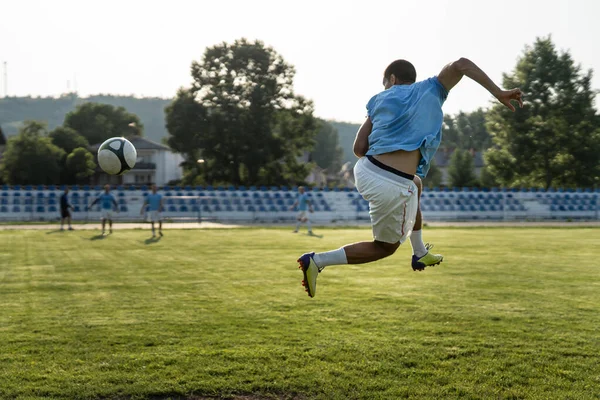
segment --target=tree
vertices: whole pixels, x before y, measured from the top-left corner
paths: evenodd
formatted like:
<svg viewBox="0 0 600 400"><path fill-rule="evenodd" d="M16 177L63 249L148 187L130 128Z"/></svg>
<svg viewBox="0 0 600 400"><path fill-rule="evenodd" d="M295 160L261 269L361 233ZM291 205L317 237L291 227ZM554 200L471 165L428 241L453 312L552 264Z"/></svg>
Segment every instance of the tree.
<svg viewBox="0 0 600 400"><path fill-rule="evenodd" d="M442 179L443 177L442 172L435 162L435 159L432 159L431 161L429 170L425 179L423 179L423 185L430 189L438 187L442 184Z"/></svg>
<svg viewBox="0 0 600 400"><path fill-rule="evenodd" d="M116 107L107 104L93 103L85 103L80 105L74 110L68 113L65 118L64 127L73 129L89 141L90 145L100 143L109 138L119 136L125 136L142 135L143 131L143 127L137 115L129 113L122 107Z"/></svg>
<svg viewBox="0 0 600 400"><path fill-rule="evenodd" d="M20 131L18 135L9 139L3 157L0 171L5 181L11 184L54 184L58 183L60 174L60 161L64 156L65 152L53 144L47 136L46 126L42 123L34 121L26 121Z"/></svg>
<svg viewBox="0 0 600 400"><path fill-rule="evenodd" d="M167 108L167 117L171 146L181 152L186 149L192 159L192 149L200 152L205 161L202 172L208 182L228 182L234 184L280 184L288 182L301 182L308 173L310 166L297 161L303 152L313 149L316 129L312 103L293 93L292 87L295 71L279 54L259 41L252 42L242 39L231 44L223 43L206 49L202 61L192 63L193 86L189 91L180 91L173 105ZM194 116L190 110L196 110L201 117ZM199 104L192 104L192 100Z"/></svg>
<svg viewBox="0 0 600 400"><path fill-rule="evenodd" d="M94 156L87 149L82 147L78 147L69 154L66 159L65 167L70 177L74 179L74 183L81 182L85 180L94 174L96 167L94 160Z"/></svg>
<svg viewBox="0 0 600 400"><path fill-rule="evenodd" d="M501 104L493 107L488 114L488 129L492 135L495 146L486 153L485 159L490 171L501 184L508 186L540 186L547 189L552 186L591 186L600 182L600 120L593 106L595 91L591 89L592 71L582 72L580 66L576 65L568 52L557 52L551 37L537 39L532 47L527 47L519 60L513 73L503 75L503 87L519 87L523 92L525 107L513 113Z"/></svg>
<svg viewBox="0 0 600 400"><path fill-rule="evenodd" d="M318 122L318 131L315 139L316 143L311 155L314 162L320 167L331 172L337 172L340 170L342 163L343 152L339 144L339 139L337 130L329 123L327 121L319 119Z"/></svg>
<svg viewBox="0 0 600 400"><path fill-rule="evenodd" d="M474 170L474 162L473 157L470 152L466 150L456 149L453 153L450 160L448 170L450 185L454 187L466 187L473 186L476 182L476 178Z"/></svg>
<svg viewBox="0 0 600 400"><path fill-rule="evenodd" d="M166 117L166 125L169 135L165 143L175 151L181 153L184 157L184 168L186 172L184 179L184 183L191 184L199 183L194 180L196 176L201 175L201 167L196 161L201 158L202 138L202 132L206 132L210 130L207 118L207 109L198 102L191 90L180 89L174 101L166 107L165 111Z"/></svg>
<svg viewBox="0 0 600 400"><path fill-rule="evenodd" d="M491 137L486 127L486 112L480 108L475 111L468 113L460 112L454 116L444 115L442 147L448 149L452 150L457 148L467 150L483 151L488 149L491 145Z"/></svg>
<svg viewBox="0 0 600 400"><path fill-rule="evenodd" d="M76 131L70 128L64 127L58 127L52 131L48 135L52 141L53 144L62 149L68 154L69 154L76 148L80 147L87 148L89 145L88 141L81 135Z"/></svg>
<svg viewBox="0 0 600 400"><path fill-rule="evenodd" d="M0 126L0 146L4 146L6 143L6 139L2 130Z"/></svg>

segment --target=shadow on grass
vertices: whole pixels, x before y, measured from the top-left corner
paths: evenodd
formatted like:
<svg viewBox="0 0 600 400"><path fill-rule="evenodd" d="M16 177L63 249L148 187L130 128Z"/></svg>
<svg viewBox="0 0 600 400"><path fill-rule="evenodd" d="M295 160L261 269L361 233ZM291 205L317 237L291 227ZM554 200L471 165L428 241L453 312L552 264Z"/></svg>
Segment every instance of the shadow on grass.
<svg viewBox="0 0 600 400"><path fill-rule="evenodd" d="M161 236L156 236L158 237L152 237L145 240L144 243L147 245L157 243L161 240Z"/></svg>
<svg viewBox="0 0 600 400"><path fill-rule="evenodd" d="M93 241L96 240L101 240L106 238L106 235L102 234L98 234L98 235L93 236L88 239Z"/></svg>
<svg viewBox="0 0 600 400"><path fill-rule="evenodd" d="M314 234L306 234L306 236L312 237L320 239L321 239L325 236L316 234L312 233Z"/></svg>
<svg viewBox="0 0 600 400"><path fill-rule="evenodd" d="M59 233L65 232L66 231L59 229L55 229L57 230L54 230L46 232L46 234L50 234Z"/></svg>

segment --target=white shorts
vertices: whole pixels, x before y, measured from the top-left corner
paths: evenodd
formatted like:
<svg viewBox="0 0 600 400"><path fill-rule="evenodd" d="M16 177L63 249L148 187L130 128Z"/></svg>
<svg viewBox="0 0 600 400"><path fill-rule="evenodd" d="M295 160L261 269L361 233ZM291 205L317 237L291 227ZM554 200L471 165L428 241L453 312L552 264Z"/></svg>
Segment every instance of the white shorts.
<svg viewBox="0 0 600 400"><path fill-rule="evenodd" d="M403 243L411 234L415 221L418 208L418 188L413 181L377 166L366 157L362 157L355 165L354 172L357 189L364 199L369 202L369 213L371 218L373 234L375 240L388 243Z"/></svg>
<svg viewBox="0 0 600 400"><path fill-rule="evenodd" d="M149 218L151 222L160 222L162 218L161 215L160 211L154 210L156 211L149 211Z"/></svg>
<svg viewBox="0 0 600 400"><path fill-rule="evenodd" d="M107 219L112 220L112 214L113 216L112 210L106 210L104 209L100 212L102 212L102 219Z"/></svg>
<svg viewBox="0 0 600 400"><path fill-rule="evenodd" d="M305 211L299 211L297 215L297 220L308 220L307 212Z"/></svg>

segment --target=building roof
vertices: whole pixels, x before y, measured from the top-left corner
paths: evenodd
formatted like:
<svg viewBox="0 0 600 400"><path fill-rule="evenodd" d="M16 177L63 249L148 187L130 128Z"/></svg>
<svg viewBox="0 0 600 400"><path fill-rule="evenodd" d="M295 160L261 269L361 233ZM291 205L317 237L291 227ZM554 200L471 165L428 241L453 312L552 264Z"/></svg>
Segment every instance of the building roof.
<svg viewBox="0 0 600 400"><path fill-rule="evenodd" d="M158 143L146 138L139 136L131 136L127 138L134 146L137 150L157 150L172 151L172 149L165 145ZM90 148L91 151L97 151L102 143L96 143L98 144L91 145Z"/></svg>

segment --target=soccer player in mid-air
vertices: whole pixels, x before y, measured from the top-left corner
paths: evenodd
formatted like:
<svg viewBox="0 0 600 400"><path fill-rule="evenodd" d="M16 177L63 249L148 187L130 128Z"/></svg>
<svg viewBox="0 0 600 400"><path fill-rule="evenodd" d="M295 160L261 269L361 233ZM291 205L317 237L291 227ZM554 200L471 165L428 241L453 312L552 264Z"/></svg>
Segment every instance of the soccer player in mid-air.
<svg viewBox="0 0 600 400"><path fill-rule="evenodd" d="M432 159L440 144L443 119L442 106L450 90L466 75L489 91L498 101L514 111L513 100L523 107L522 94L519 89L502 90L476 65L468 59L462 58L445 66L438 75L416 83L416 70L412 64L404 60L395 60L384 71L383 81L384 91L372 97L367 105L367 117L357 133L354 145L354 153L359 159L354 168L357 191L369 202L371 222L374 240L351 244L329 252L304 254L298 260L304 276L302 283L311 298L315 296L317 275L326 267L333 265L369 263L389 256L410 236L416 221L420 224L419 202L418 198L420 181L415 179L415 174L425 178ZM443 261L441 255L431 255L423 244L420 236L413 243L413 270L422 270Z"/></svg>
<svg viewBox="0 0 600 400"><path fill-rule="evenodd" d="M305 188L301 185L298 189L298 195L296 200L290 208L291 211L295 209L298 211L296 229L292 232L296 233L298 232L301 224L306 223L309 235L313 235L311 224L307 214L307 209L311 214L313 211L313 209L311 201L308 196L305 192Z"/></svg>
<svg viewBox="0 0 600 400"><path fill-rule="evenodd" d="M61 220L61 226L60 230L63 231L64 229L64 222L67 221L69 230L74 230L71 225L71 214L70 210L74 208L70 203L68 199L69 188L67 186L60 198Z"/></svg>
<svg viewBox="0 0 600 400"><path fill-rule="evenodd" d="M162 225L161 212L163 208L163 204L162 195L157 193L157 187L154 183L152 186L152 194L147 195L140 212L140 215L143 215L147 207L152 229L152 238L156 237L154 224L158 221L158 232L161 237L163 236L162 229Z"/></svg>
<svg viewBox="0 0 600 400"><path fill-rule="evenodd" d="M87 211L94 205L100 201L102 213L102 234L105 235L105 227L107 220L109 225L109 233L113 234L112 233L112 215L113 207L118 214L118 205L116 200L112 194L110 194L110 185L104 185L104 193L94 200L94 202L87 207Z"/></svg>

